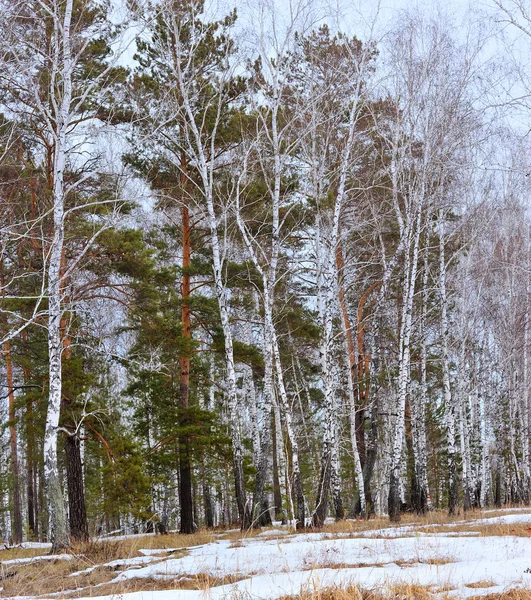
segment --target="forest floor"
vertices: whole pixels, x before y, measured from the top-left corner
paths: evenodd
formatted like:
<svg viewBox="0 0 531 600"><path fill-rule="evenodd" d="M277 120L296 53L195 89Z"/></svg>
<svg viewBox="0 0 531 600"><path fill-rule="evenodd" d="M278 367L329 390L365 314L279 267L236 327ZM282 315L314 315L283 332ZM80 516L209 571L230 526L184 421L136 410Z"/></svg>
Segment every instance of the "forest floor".
<svg viewBox="0 0 531 600"><path fill-rule="evenodd" d="M69 554L49 555L49 545L30 543L0 551L0 598L33 599L38 598L71 599L103 597L107 600L271 600L381 600L388 598L411 600L478 598L492 600L531 600L531 508L476 511L452 520L443 512L432 512L422 518L406 514L399 525L392 525L385 518L362 521L349 520L327 524L323 530L294 533L282 525L246 533L236 530L204 531L188 536L176 534L123 536L96 540L77 546Z"/></svg>

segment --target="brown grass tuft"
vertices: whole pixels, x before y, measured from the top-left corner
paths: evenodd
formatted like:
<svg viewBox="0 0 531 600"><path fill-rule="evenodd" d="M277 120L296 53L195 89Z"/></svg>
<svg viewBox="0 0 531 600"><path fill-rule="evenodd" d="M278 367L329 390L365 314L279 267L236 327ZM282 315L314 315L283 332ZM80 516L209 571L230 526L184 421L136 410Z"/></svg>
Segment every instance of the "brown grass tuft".
<svg viewBox="0 0 531 600"><path fill-rule="evenodd" d="M465 584L466 587L471 588L487 588L495 586L496 584L495 582L488 580L481 580L481 581Z"/></svg>
<svg viewBox="0 0 531 600"><path fill-rule="evenodd" d="M501 593L489 594L490 595L473 596L469 597L469 600L531 600L531 590L516 588L508 590Z"/></svg>
<svg viewBox="0 0 531 600"><path fill-rule="evenodd" d="M364 589L357 586L349 586L347 587L337 587L325 588L317 590L311 589L303 589L297 596L284 596L278 600L385 600L385 597L378 592Z"/></svg>
<svg viewBox="0 0 531 600"><path fill-rule="evenodd" d="M212 587L235 583L245 577L230 576L219 578L211 577L205 574L197 575L180 575L174 578L144 578L140 579L132 578L120 582L110 583L101 582L97 584L92 583L91 587L87 587L68 593L61 594L58 598L60 600L73 599L87 596L88 595L100 596L105 595L120 597L123 593L163 590L177 590L181 589L194 590L206 590Z"/></svg>
<svg viewBox="0 0 531 600"><path fill-rule="evenodd" d="M387 597L398 600L432 600L434 597L429 587L419 585L410 583L405 584L401 584L390 586L389 588Z"/></svg>
<svg viewBox="0 0 531 600"><path fill-rule="evenodd" d="M392 600L433 600L434 596L429 587L412 584L399 584L389 588L384 592L380 590L368 590L356 586L324 588L319 590L307 589L302 589L299 595L288 597L284 597L278 600Z"/></svg>

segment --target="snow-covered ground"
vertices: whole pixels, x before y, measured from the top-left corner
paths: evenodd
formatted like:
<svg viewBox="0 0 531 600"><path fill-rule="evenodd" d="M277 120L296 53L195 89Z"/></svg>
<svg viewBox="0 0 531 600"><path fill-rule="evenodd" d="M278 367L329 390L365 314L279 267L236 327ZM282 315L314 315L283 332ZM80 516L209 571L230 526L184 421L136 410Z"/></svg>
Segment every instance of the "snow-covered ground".
<svg viewBox="0 0 531 600"><path fill-rule="evenodd" d="M107 565L122 569L112 582L119 583L131 578L152 578L166 580L184 579L202 574L215 578L229 577L240 580L235 583L211 588L207 591L183 590L126 593L120 594L122 600L217 600L242 596L258 600L271 600L287 595L297 595L303 589L334 586L357 585L363 588L381 588L400 583L431 586L432 592L463 598L474 595L495 594L514 587L531 588L531 537L502 536L480 537L474 532L429 533L410 525L358 533L356 538L352 534L310 533L292 535L281 529L265 531L260 535L236 541L223 539L192 548L183 556L163 556L160 550L139 550L142 556L113 562ZM531 523L531 511L511 514L465 522L470 525ZM467 587L480 581L483 587ZM88 594L92 598L98 590L93 589ZM110 600L117 595L101 597Z"/></svg>

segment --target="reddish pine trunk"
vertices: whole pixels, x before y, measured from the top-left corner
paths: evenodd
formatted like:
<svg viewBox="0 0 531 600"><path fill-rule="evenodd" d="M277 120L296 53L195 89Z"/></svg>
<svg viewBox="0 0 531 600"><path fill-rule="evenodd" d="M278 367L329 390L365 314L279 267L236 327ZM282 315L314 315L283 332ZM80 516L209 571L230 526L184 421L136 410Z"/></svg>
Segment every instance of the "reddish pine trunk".
<svg viewBox="0 0 531 600"><path fill-rule="evenodd" d="M186 426L188 421L187 414L189 406L190 378L191 328L191 316L190 305L191 285L189 269L191 264L191 231L189 210L184 197L181 209L182 229L182 278L181 287L182 301L181 316L182 334L184 338L183 350L180 357L180 407L182 411L180 426ZM181 513L181 522L180 533L187 534L193 533L196 528L194 521L190 445L190 439L188 435L180 435L179 440L179 459L180 479L179 494ZM185 167L185 158L182 162L183 170Z"/></svg>
<svg viewBox="0 0 531 600"><path fill-rule="evenodd" d="M11 357L10 341L8 339L4 344L4 351L8 392L9 408L9 431L11 455L11 465L13 481L13 527L12 529L13 543L18 544L22 542L22 517L20 487L19 469L17 443L15 403L13 375L13 369Z"/></svg>

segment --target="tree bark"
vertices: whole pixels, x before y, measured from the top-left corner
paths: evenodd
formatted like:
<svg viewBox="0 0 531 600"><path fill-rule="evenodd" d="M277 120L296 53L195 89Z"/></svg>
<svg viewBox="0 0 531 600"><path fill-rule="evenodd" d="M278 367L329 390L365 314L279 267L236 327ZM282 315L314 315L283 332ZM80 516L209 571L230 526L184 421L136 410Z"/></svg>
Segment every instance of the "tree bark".
<svg viewBox="0 0 531 600"><path fill-rule="evenodd" d="M35 457L34 422L33 403L30 395L26 400L26 410L25 419L26 427L25 431L26 435L26 483L28 523L29 537L34 539L38 534L37 494ZM30 385L30 371L28 365L24 362L23 367L24 385ZM21 335L23 343L27 342L27 333L25 329Z"/></svg>
<svg viewBox="0 0 531 600"><path fill-rule="evenodd" d="M53 158L53 237L48 268L48 339L49 361L49 395L44 438L44 465L48 508L50 512L52 551L56 552L66 548L70 545L65 505L63 497L57 458L58 429L62 396L62 372L61 357L62 353L61 322L63 312L62 301L62 285L61 276L64 239L65 175L68 132L72 94L72 78L73 62L71 54L71 26L73 6L73 0L66 0L62 20L58 5L54 6L54 21L56 52L60 64L55 64L62 76L62 96L58 104L54 136L55 140L55 150Z"/></svg>
<svg viewBox="0 0 531 600"><path fill-rule="evenodd" d="M184 340L180 358L180 391L181 427L185 427L189 424L187 412L189 407L191 352L191 312L190 307L191 285L190 269L191 263L191 230L189 209L185 198L183 198L181 208L182 234L182 269L181 292L182 299L181 316L182 335ZM179 436L179 459L180 481L179 492L181 523L180 534L192 534L196 529L193 512L192 478L190 440L188 435L184 434ZM186 158L182 156L182 169L186 169Z"/></svg>
<svg viewBox="0 0 531 600"><path fill-rule="evenodd" d="M273 488L274 504L275 520L285 522L285 518L283 508L282 496L280 482L279 467L277 443L278 439L277 432L277 414L272 415L272 431L273 449L272 447L273 455Z"/></svg>
<svg viewBox="0 0 531 600"><path fill-rule="evenodd" d="M67 481L69 504L69 522L71 539L77 541L86 541L89 537L85 498L83 470L80 447L81 443L79 438L76 435L66 436L65 444L66 466Z"/></svg>
<svg viewBox="0 0 531 600"><path fill-rule="evenodd" d="M277 378L279 394L285 418L289 443L291 450L292 486L295 499L295 512L294 517L296 530L305 527L305 503L299 459L299 449L298 442L293 424L292 410L289 403L284 382L282 366L280 358L280 351L278 345L278 340L274 331L274 336L273 349Z"/></svg>
<svg viewBox="0 0 531 600"><path fill-rule="evenodd" d="M410 219L409 242L406 246L405 255L405 279L403 288L402 307L402 315L400 327L400 337L399 341L400 347L399 359L398 392L395 429L392 442L389 485L388 512L390 520L396 522L400 521L401 502L400 487L401 462L405 432L405 410L410 381L410 367L412 324L414 292L417 272L422 216L422 195L416 208L416 218Z"/></svg>
<svg viewBox="0 0 531 600"><path fill-rule="evenodd" d="M22 542L22 515L20 485L19 465L17 443L16 418L13 373L13 369L11 355L10 340L5 340L3 349L5 361L8 396L9 428L9 432L11 456L11 469L13 481L12 497L13 499L13 516L12 535L14 544L18 544Z"/></svg>
<svg viewBox="0 0 531 600"><path fill-rule="evenodd" d="M360 440L359 437L360 433L364 443L364 436L363 427L360 428L360 432L358 433L358 412L356 408L353 374L356 368L356 358L351 324L347 308L343 283L344 260L341 246L338 246L336 254L336 265L338 277L338 298L342 320L342 327L345 340L344 343L347 359L347 393L349 416L350 434L350 438L354 461L355 481L356 479L359 507L359 511L364 518L367 513L367 508L364 479L363 474L363 465L359 449ZM365 444L363 449L365 452Z"/></svg>
<svg viewBox="0 0 531 600"><path fill-rule="evenodd" d="M439 217L439 288L441 303L441 338L442 354L443 398L446 413L447 429L448 480L448 510L450 515L454 515L457 509L458 497L457 454L455 440L456 433L455 426L455 408L450 385L449 350L448 346L449 328L447 313L448 307L446 287L445 239L444 232L443 215L441 210Z"/></svg>

